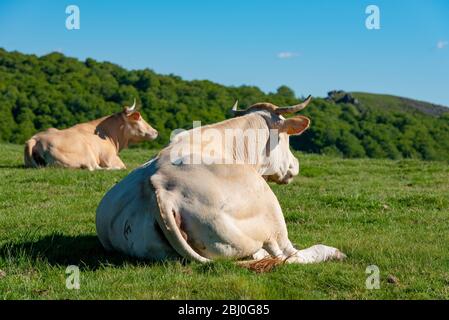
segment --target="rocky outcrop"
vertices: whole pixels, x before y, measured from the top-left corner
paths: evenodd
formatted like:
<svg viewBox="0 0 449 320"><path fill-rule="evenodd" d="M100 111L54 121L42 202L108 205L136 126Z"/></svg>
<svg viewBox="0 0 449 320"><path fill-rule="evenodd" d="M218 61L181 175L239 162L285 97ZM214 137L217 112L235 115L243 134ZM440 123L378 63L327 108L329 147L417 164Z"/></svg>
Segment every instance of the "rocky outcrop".
<svg viewBox="0 0 449 320"><path fill-rule="evenodd" d="M328 92L328 97L326 98L328 101L332 101L336 103L346 103L351 104L358 105L359 103L358 99L354 98L351 93L346 92L342 90L335 90Z"/></svg>

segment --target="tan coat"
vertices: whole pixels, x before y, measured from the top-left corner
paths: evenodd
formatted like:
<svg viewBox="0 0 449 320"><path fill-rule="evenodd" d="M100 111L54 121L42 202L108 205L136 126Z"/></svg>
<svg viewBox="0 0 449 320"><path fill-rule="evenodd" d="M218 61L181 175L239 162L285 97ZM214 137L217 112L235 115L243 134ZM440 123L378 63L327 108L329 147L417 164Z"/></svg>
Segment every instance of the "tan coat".
<svg viewBox="0 0 449 320"><path fill-rule="evenodd" d="M67 129L60 130L52 128L34 135L25 145L24 157L25 167L31 167L58 166L72 168L81 168L90 170L101 169L124 169L125 165L119 157L119 152L131 143L154 140L158 134L141 116L139 112L126 109L122 112L88 122L75 125Z"/></svg>

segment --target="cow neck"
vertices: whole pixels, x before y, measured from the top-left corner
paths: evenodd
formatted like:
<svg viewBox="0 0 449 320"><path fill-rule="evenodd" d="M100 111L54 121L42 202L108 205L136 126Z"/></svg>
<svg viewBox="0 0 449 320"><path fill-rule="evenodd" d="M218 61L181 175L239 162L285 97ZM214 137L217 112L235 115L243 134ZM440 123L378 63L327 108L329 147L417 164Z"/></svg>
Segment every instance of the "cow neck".
<svg viewBox="0 0 449 320"><path fill-rule="evenodd" d="M180 137L174 141L160 152L158 157L162 159L170 158L174 155L179 155L179 152L188 151L190 155L196 152L196 147L193 147L197 142L190 140L193 138L194 131L199 129L203 132L209 129L213 129L217 130L223 134L222 138L224 138L225 130L230 129L242 130L244 131L248 129L266 131L267 135L267 143L269 136L269 128L267 122L264 117L259 114L254 113L226 120L215 124L209 125L199 128L189 130L188 133L180 134ZM224 149L222 144L216 145L221 149L216 151L217 160L224 160L226 164L229 159L231 163L243 163L254 166L256 171L262 174L262 163L250 164L248 160L248 150L246 150L246 144L242 147L236 147L233 141L229 141L230 145L226 145ZM199 143L202 144L201 137ZM182 149L187 147L187 150Z"/></svg>
<svg viewBox="0 0 449 320"><path fill-rule="evenodd" d="M247 130L256 130L256 135L258 130L267 131L267 142L269 137L269 128L266 121L263 116L256 113L252 113L244 116L231 119L221 123L221 127L224 129L240 129L244 131ZM231 157L237 163L243 163L250 164L250 161L248 151L246 144L242 147L239 143L238 147L236 144L232 143L231 145L226 148L231 151L226 154ZM260 163L256 163L251 165L253 165L258 172L261 165Z"/></svg>
<svg viewBox="0 0 449 320"><path fill-rule="evenodd" d="M117 154L123 149L128 147L129 141L125 135L126 120L123 117L122 113L118 113L113 115L102 118L97 120L96 131L100 136L105 138L113 145L116 150Z"/></svg>

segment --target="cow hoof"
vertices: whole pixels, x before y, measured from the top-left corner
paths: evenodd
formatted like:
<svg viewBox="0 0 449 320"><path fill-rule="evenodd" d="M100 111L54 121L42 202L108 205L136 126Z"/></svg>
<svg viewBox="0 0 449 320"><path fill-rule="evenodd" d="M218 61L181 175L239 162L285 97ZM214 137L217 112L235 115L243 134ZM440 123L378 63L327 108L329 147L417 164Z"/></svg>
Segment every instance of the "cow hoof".
<svg viewBox="0 0 449 320"><path fill-rule="evenodd" d="M341 261L347 258L346 254L345 254L339 250L337 249L336 248L336 252L334 256L334 260Z"/></svg>

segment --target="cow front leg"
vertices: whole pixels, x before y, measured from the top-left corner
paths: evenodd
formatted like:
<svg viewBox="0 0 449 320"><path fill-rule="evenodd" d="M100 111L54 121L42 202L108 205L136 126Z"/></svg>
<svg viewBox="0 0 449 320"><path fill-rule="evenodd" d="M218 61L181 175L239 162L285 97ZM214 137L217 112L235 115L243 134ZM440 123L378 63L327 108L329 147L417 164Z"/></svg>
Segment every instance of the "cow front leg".
<svg viewBox="0 0 449 320"><path fill-rule="evenodd" d="M102 163L103 168L107 170L115 170L126 169L126 166L119 157L115 155L116 156L111 157Z"/></svg>
<svg viewBox="0 0 449 320"><path fill-rule="evenodd" d="M265 258L270 257L270 255L265 249L261 248L261 249L257 251L257 252L252 255L252 259L255 260L260 260Z"/></svg>
<svg viewBox="0 0 449 320"><path fill-rule="evenodd" d="M306 249L300 250L296 250L296 252L292 252L290 249L290 254L286 254L287 258L286 262L289 263L302 263L300 264L317 263L332 260L342 260L346 258L346 255L336 248L320 244L318 244Z"/></svg>
<svg viewBox="0 0 449 320"><path fill-rule="evenodd" d="M285 225L280 228L277 239L273 238L264 244L263 248L267 253L273 257L283 260L288 263L299 263L303 264L324 262L330 260L343 260L347 256L336 248L320 244L301 250L296 249L288 238L288 234Z"/></svg>
<svg viewBox="0 0 449 320"><path fill-rule="evenodd" d="M343 260L346 256L341 251L335 248L319 244L306 249L300 250L295 248L289 239L287 228L279 205L276 213L280 222L277 228L273 230L273 234L278 236L272 236L270 241L269 241L264 245L264 249L271 255L281 259L288 263L299 263L303 264L324 262L330 260Z"/></svg>

